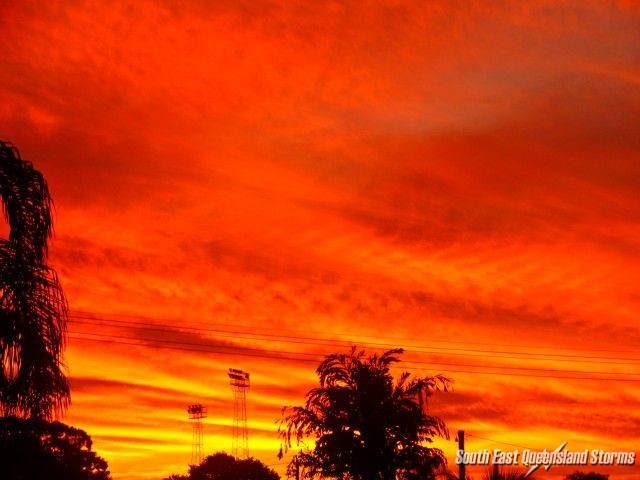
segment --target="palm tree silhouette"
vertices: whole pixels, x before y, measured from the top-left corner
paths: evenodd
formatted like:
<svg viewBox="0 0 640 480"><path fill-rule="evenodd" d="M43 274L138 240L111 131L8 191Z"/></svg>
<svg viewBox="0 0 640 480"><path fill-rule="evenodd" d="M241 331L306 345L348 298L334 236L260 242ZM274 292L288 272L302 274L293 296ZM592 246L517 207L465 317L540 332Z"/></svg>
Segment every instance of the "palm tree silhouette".
<svg viewBox="0 0 640 480"><path fill-rule="evenodd" d="M442 450L426 446L437 436L448 437L448 431L442 420L427 413L426 399L435 391L448 389L451 380L441 375L412 379L409 373L403 372L395 382L389 370L399 359L402 349L395 349L365 357L365 353L353 347L349 354L334 354L327 356L317 369L320 386L307 392L305 405L285 408L279 430L282 441L281 457L295 443L304 448L294 456L288 471L292 475L300 468L304 478L351 478L355 480L402 480L434 479L437 468L446 463ZM305 448L303 440L308 437L316 439L313 449Z"/></svg>
<svg viewBox="0 0 640 480"><path fill-rule="evenodd" d="M22 159L17 149L7 142L0 141L0 193L4 216L9 226L9 239L0 239L0 358L2 365L0 372L0 415L14 415L22 417L49 419L63 412L70 402L69 384L62 370L62 352L65 341L67 314L67 303L55 272L46 265L48 239L52 236L51 199L45 179L30 163Z"/></svg>

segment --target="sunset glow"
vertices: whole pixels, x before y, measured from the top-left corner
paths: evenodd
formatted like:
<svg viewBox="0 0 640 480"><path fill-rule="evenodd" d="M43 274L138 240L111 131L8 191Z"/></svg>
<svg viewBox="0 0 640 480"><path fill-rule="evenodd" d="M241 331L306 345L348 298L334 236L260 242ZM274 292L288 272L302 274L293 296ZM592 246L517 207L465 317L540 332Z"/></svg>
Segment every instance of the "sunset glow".
<svg viewBox="0 0 640 480"><path fill-rule="evenodd" d="M187 405L202 402L209 410L204 425L205 453L231 449L232 395L226 372L230 366L252 373L248 395L249 447L253 455L283 474L286 460L278 460L277 424L283 405L298 405L316 381L314 370L322 356L358 345L372 351L404 346L402 368L424 376L442 373L454 379L454 392L434 396L429 407L447 423L453 439L437 441L454 469L455 431L466 430L468 448L554 448L566 440L572 449L640 450L640 7L633 1L448 2L159 1L5 2L0 12L0 138L10 141L46 176L57 210L49 260L60 276L71 309L66 359L73 401L63 421L87 430L116 480L158 479L186 471L192 448ZM612 474L611 479L640 479L639 463L632 467L588 468ZM556 479L575 469L553 468L536 476Z"/></svg>

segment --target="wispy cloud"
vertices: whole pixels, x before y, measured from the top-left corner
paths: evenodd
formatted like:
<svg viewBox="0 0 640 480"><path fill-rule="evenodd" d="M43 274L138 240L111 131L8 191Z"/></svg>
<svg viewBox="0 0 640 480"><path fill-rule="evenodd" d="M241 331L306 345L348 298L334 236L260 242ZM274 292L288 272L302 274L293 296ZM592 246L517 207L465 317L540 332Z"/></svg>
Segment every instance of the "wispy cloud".
<svg viewBox="0 0 640 480"><path fill-rule="evenodd" d="M234 364L254 373L250 420L257 456L270 461L279 444L269 431L281 405L299 403L314 381L313 363L292 361L276 350L321 355L353 341L432 345L448 339L447 347L491 349L477 344L503 344L509 351L577 352L586 355L632 357L638 346L639 188L640 93L637 54L640 14L634 2L446 2L340 3L278 2L192 3L116 1L109 4L11 3L1 11L0 131L46 174L56 202L57 237L52 246L52 264L58 269L73 311L94 312L107 319L121 313L171 324L168 331L84 325L84 332L122 336L136 346L93 335L94 341L71 338L67 356L74 393L69 419L94 434L97 451L106 453L115 475L134 479L162 475L187 461L191 434L182 407L201 396L213 417L210 448L227 448L230 393L224 372ZM638 384L515 377L458 372L455 393L433 404L454 427L496 436L517 426L521 442L551 430L633 448L635 440L622 427L637 424ZM519 366L637 373L637 367L563 362L456 356L450 351L407 353L406 358L468 364L466 371ZM222 324L240 329L329 339L328 345L283 342L271 337L221 338L188 328ZM203 344L206 352L158 348L168 341ZM236 353L262 351L263 358L225 354L231 345ZM434 364L427 372L447 371L447 366Z"/></svg>

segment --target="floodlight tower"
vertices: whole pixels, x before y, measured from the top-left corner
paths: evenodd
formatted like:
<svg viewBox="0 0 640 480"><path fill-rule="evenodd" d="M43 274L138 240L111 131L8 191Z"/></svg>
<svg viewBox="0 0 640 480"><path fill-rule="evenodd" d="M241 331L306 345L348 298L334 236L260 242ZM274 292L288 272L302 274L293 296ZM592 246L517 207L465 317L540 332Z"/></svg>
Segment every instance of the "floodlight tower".
<svg viewBox="0 0 640 480"><path fill-rule="evenodd" d="M241 370L230 368L228 374L230 380L230 384L234 393L234 409L233 430L232 455L238 458L249 458L247 421L246 392L250 387L249 373Z"/></svg>
<svg viewBox="0 0 640 480"><path fill-rule="evenodd" d="M202 450L203 430L202 419L207 417L207 408L200 404L188 405L187 410L189 418L192 421L193 429L192 452L190 465L199 465L202 461Z"/></svg>

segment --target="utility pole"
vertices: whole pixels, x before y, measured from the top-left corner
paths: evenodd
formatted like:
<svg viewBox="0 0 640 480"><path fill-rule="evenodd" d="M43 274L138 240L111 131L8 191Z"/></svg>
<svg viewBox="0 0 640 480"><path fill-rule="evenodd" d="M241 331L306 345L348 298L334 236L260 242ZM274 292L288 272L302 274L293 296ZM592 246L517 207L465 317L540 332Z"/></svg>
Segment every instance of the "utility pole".
<svg viewBox="0 0 640 480"><path fill-rule="evenodd" d="M466 480L465 472L464 453L464 430L459 430L457 435L458 445L458 451L462 453L462 460L459 464L459 480Z"/></svg>

